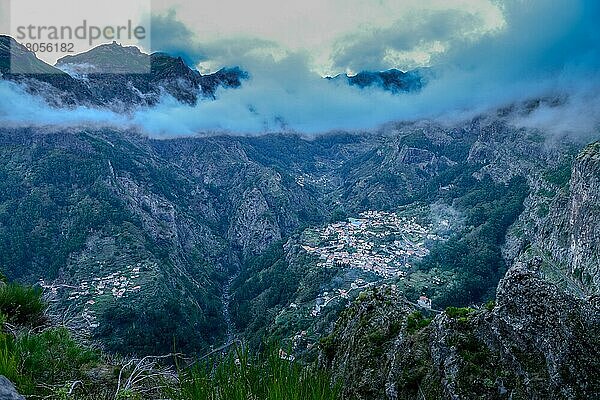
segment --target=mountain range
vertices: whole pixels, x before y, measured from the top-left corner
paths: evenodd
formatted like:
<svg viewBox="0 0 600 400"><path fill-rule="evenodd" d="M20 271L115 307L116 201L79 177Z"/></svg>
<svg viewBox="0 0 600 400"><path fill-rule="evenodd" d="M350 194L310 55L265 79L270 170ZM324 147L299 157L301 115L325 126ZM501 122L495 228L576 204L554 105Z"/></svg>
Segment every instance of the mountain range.
<svg viewBox="0 0 600 400"><path fill-rule="evenodd" d="M0 35L0 74L6 79L24 84L30 93L39 95L52 105L59 106L84 105L106 107L122 113L141 106L152 106L157 104L162 96L167 95L184 104L193 105L201 99L215 99L218 88L229 89L239 88L251 75L238 67L223 68L212 74L203 75L186 65L181 57L176 58L164 53L145 54L133 46L125 47L115 42L98 46L84 53L66 56L58 60L55 66L48 65L9 36ZM426 83L424 70L406 72L391 70L378 72L365 71L352 76L346 76L348 84L360 88L375 87L395 94L420 90ZM11 73L11 62L32 74ZM136 73L143 70L148 65L150 73ZM339 75L329 80L342 79Z"/></svg>
<svg viewBox="0 0 600 400"><path fill-rule="evenodd" d="M286 133L257 136L220 135L158 140L125 129L0 127L0 266L9 279L42 286L54 319L109 352L125 356L169 353L172 349L197 356L239 339L258 349L266 338L285 342L298 357L316 361L332 372L346 398L366 399L475 398L592 398L600 391L599 316L600 147L572 137L550 143L541 130L515 127L515 113L530 113L541 102L530 102L449 124L435 121L397 122L366 132L340 132L310 137ZM185 105L213 99L220 89L235 89L253 76L237 67L202 76L179 59L162 53L147 55L135 48L109 44L61 60L52 68L6 35L0 39L0 77L44 98L52 107L99 106L126 113L134 107L153 107L165 93ZM333 77L359 87L378 86L397 94L421 89L427 74L392 71ZM365 248L375 261L389 257L389 251L400 248L410 260L388 277L350 263ZM389 232L381 217L411 221L412 231ZM12 56L40 73L29 75L9 73ZM150 61L151 74L122 74L123 68ZM332 246L323 232L335 232L345 239ZM324 264L341 247L340 263ZM351 237L348 231L368 223L361 233ZM115 74L94 73L112 67Z"/></svg>

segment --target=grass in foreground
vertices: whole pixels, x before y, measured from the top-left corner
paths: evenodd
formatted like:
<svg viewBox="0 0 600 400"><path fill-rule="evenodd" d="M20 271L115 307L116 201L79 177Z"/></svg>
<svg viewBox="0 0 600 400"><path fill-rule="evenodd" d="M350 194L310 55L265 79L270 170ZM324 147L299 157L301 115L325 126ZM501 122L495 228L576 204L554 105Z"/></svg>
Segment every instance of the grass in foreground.
<svg viewBox="0 0 600 400"><path fill-rule="evenodd" d="M272 400L322 400L337 399L339 391L336 387L331 387L330 378L327 374L313 367L304 366L297 362L287 360L281 357L277 348L260 355L252 356L246 351L240 350L234 351L217 362L205 362L180 373L180 386L177 391L170 393L173 399L180 400L245 400L249 399Z"/></svg>
<svg viewBox="0 0 600 400"><path fill-rule="evenodd" d="M125 360L115 365L100 352L75 341L66 328L52 326L44 314L45 306L39 289L3 282L0 274L0 373L13 382L21 394L34 398L43 398L51 400L140 400L154 398L177 400L331 400L338 398L338 390L330 386L330 378L325 372L282 357L278 347L255 356L240 349L179 371L176 378L170 375L160 375L163 366L157 364L155 369L144 370L136 376L137 384L123 387L118 381L122 378L119 371L122 366L131 364ZM124 368L123 382L133 372Z"/></svg>

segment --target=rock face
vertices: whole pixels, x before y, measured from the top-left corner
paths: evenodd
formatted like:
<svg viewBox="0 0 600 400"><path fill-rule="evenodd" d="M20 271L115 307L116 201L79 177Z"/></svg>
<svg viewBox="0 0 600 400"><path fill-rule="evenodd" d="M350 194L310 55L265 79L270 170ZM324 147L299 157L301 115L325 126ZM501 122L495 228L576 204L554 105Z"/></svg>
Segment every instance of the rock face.
<svg viewBox="0 0 600 400"><path fill-rule="evenodd" d="M600 295L600 222L600 208L598 199L600 191L600 143L594 143L585 148L576 159L573 165L570 182L567 190L555 199L544 227L539 233L536 239L536 244L550 254L554 263L583 289L586 294Z"/></svg>
<svg viewBox="0 0 600 400"><path fill-rule="evenodd" d="M320 220L324 214L319 199L308 187L303 187L290 177L288 172L263 161L254 149L235 139L225 138L216 138L204 140L158 141L154 142L158 152L165 158L170 160L209 188L211 194L218 198L220 204L215 207L220 225L226 229L221 233L245 256L259 254L275 242L292 233L309 218Z"/></svg>
<svg viewBox="0 0 600 400"><path fill-rule="evenodd" d="M511 268L500 283L497 293L497 304L492 313L489 335L491 347L499 352L506 367L521 373L524 379L524 389L528 398L590 398L600 392L600 303L596 297L586 300L576 298L546 281L537 271L538 261L534 260L528 264L518 264Z"/></svg>
<svg viewBox="0 0 600 400"><path fill-rule="evenodd" d="M333 333L321 341L321 353L320 362L331 369L335 382L341 384L343 389L343 398L356 399L392 399L403 398L399 391L403 390L402 386L406 385L408 391L412 391L413 374L423 375L436 374L430 364L421 371L422 361L431 359L426 342L426 337L422 335L412 336L408 331L408 317L416 310L392 287L380 287L363 293L352 307L342 314ZM441 389L432 385L430 395L441 394ZM418 372L413 369L411 364L417 365ZM440 381L437 377L432 381Z"/></svg>
<svg viewBox="0 0 600 400"><path fill-rule="evenodd" d="M274 242L281 239L281 233L274 216L270 213L268 204L261 191L257 188L253 188L246 191L242 196L242 201L234 214L228 235L247 255L252 251L260 253L265 250Z"/></svg>
<svg viewBox="0 0 600 400"><path fill-rule="evenodd" d="M575 298L545 280L537 270L536 260L526 264L517 264L510 269L498 287L496 307L486 309L451 309L436 316L428 326L420 329L414 329L414 312L399 295L388 292L373 292L346 312L338 322L334 333L322 343L321 362L332 368L334 375L343 388L344 398L369 399L416 399L429 398L462 399L590 399L600 393L600 304L597 298L588 301Z"/></svg>
<svg viewBox="0 0 600 400"><path fill-rule="evenodd" d="M25 398L18 393L15 388L13 384L5 377L0 375L0 400L25 400Z"/></svg>

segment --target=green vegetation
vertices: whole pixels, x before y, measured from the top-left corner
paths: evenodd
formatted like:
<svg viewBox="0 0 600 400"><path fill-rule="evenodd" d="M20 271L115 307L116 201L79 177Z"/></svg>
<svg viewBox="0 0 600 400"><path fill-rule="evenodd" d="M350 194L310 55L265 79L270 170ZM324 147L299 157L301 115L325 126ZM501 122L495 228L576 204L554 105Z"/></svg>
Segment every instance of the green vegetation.
<svg viewBox="0 0 600 400"><path fill-rule="evenodd" d="M399 394L398 398L405 398L416 399L420 398L431 399L436 399L443 398L443 389L440 384L442 380L434 366L431 357L431 353L429 345L429 336L426 332L418 331L407 339L407 346L410 350L410 358L405 359L404 361L401 375L398 380Z"/></svg>
<svg viewBox="0 0 600 400"><path fill-rule="evenodd" d="M469 316L474 310L474 309L467 307L447 307L445 311L447 316L454 319L459 318L463 318Z"/></svg>
<svg viewBox="0 0 600 400"><path fill-rule="evenodd" d="M445 242L438 243L432 247L430 254L419 263L418 268L423 271L429 271L434 268L455 273L453 285L439 289L431 296L436 304L441 306L473 304L483 302L493 297L497 283L507 269L501 253L501 248L509 228L523 211L523 202L530 191L524 177L512 178L507 184L496 184L489 177L477 182L468 169L456 175L447 177L456 187L455 192L445 200L465 213L465 228Z"/></svg>
<svg viewBox="0 0 600 400"><path fill-rule="evenodd" d="M76 343L65 328L59 328L43 325L45 321L43 314L45 306L41 299L41 290L19 285L15 283L0 283L0 375L4 375L16 385L20 392L26 395L49 396L54 394L54 387L65 382L86 379L81 368L95 364L99 359L99 354ZM10 322L11 329L7 329Z"/></svg>
<svg viewBox="0 0 600 400"><path fill-rule="evenodd" d="M451 318L456 319L458 322L463 324L468 322L470 316L474 311L474 309L467 307L448 307L445 311L446 315Z"/></svg>
<svg viewBox="0 0 600 400"><path fill-rule="evenodd" d="M338 207L333 211L331 216L330 219L330 223L334 223L342 221L346 221L349 217L347 213L344 209Z"/></svg>
<svg viewBox="0 0 600 400"><path fill-rule="evenodd" d="M458 372L456 384L463 398L492 399L498 398L498 383L500 382L507 387L513 388L514 398L522 399L529 398L524 394L522 376L518 376L515 372L504 367L498 353L491 350L481 340L477 338L472 330L465 329L450 336L448 343L456 348L461 360L461 367ZM544 360L539 360L537 367L543 370L545 364ZM465 311L458 311L459 314Z"/></svg>
<svg viewBox="0 0 600 400"><path fill-rule="evenodd" d="M319 348L323 354L324 354L325 358L329 360L333 358L336 352L337 348L335 339L335 335L333 333L322 337L319 341Z"/></svg>
<svg viewBox="0 0 600 400"><path fill-rule="evenodd" d="M538 190L537 195L543 197L550 198L554 198L556 195L556 191L545 189L547 188L542 188Z"/></svg>
<svg viewBox="0 0 600 400"><path fill-rule="evenodd" d="M233 285L231 308L232 318L238 330L242 332L252 348L259 348L266 336L277 341L300 329L305 329L306 317L302 320L284 317L278 319L277 329L273 331L273 321L280 316L281 310L292 302L302 303L313 300L317 297L323 284L330 281L336 273L335 269L319 268L314 268L314 261L311 256L303 253L296 254L293 260L286 259L283 243L279 242L273 245L260 256L248 260L247 265ZM337 317L337 313L333 312L330 320L323 319L324 323L333 323Z"/></svg>
<svg viewBox="0 0 600 400"><path fill-rule="evenodd" d="M565 187L569 181L571 177L571 162L565 162L557 167L546 172L544 175L545 180L551 183L560 187Z"/></svg>
<svg viewBox="0 0 600 400"><path fill-rule="evenodd" d="M225 326L221 313L220 285L224 278L224 271L215 267L215 262L225 247L210 237L208 222L188 209L192 185L175 166L163 160L155 163L156 157L146 145L130 141L120 133L105 131L49 135L34 146L29 146L33 133L2 135L3 145L0 149L0 266L10 279L22 282L54 281L60 272L65 284L75 287L94 278L124 271L135 264L143 267L138 295L124 297L117 301L108 292L101 298L92 292L88 298L70 296L67 289L59 289L54 305L58 313L68 307L81 312L87 300L95 300L91 310L102 324L93 334L111 350L123 354L162 354L171 350L174 338L182 352L202 352L224 336ZM173 204L181 218L177 223L187 226L194 236L184 245L166 237L167 222L150 205L156 199ZM4 310L12 316L8 323L20 322L17 310ZM137 188L148 196L131 197L126 193ZM148 220L157 228L154 236L148 227ZM124 178L127 182L117 182L116 176ZM0 295L20 295L6 292Z"/></svg>
<svg viewBox="0 0 600 400"><path fill-rule="evenodd" d="M84 378L81 368L85 366L89 366L98 361L99 355L94 351L83 347L74 342L67 330L63 328L50 328L38 334L22 333L15 337L5 334L0 335L0 374L4 375L16 384L21 393L28 395L50 395L54 391L39 385L43 383L47 386L58 385L66 382Z"/></svg>
<svg viewBox="0 0 600 400"><path fill-rule="evenodd" d="M26 324L38 324L42 318L44 309L44 305L41 299L41 289L19 285L14 283L4 283L0 285L0 313L5 316L10 323L25 325Z"/></svg>
<svg viewBox="0 0 600 400"><path fill-rule="evenodd" d="M541 203L538 207L538 208L536 213L538 217L543 218L547 217L549 213L550 209L550 207L549 205L545 203Z"/></svg>
<svg viewBox="0 0 600 400"><path fill-rule="evenodd" d="M157 369L144 372L137 376L137 385L123 387L116 393L120 374L124 373L122 382L137 372L109 364L102 353L75 342L66 328L50 326L43 316L44 304L41 299L39 290L13 283L0 283L0 373L13 382L21 394L51 399L74 400L145 399L147 393L163 393L173 400L216 400L255 399L260 400L299 399L337 399L338 390L330 385L330 376L310 365L304 365L289 359L274 346L269 346L272 350L252 356L248 351L236 350L221 358L216 358L190 368L179 370L179 384L165 376L161 378L151 378L161 367L156 365Z"/></svg>
<svg viewBox="0 0 600 400"><path fill-rule="evenodd" d="M413 334L423 328L428 326L432 320L432 318L425 318L420 311L416 311L409 315L407 319L407 325L406 329L409 334Z"/></svg>
<svg viewBox="0 0 600 400"><path fill-rule="evenodd" d="M423 131L417 131L415 132L403 137L400 142L403 145L413 148L426 149L439 155L447 157L451 159L467 159L471 145L468 141L460 140L453 140L449 142L441 143L436 143L427 137Z"/></svg>
<svg viewBox="0 0 600 400"><path fill-rule="evenodd" d="M332 400L338 398L338 388L331 387L329 375L312 367L302 365L296 362L286 360L275 347L271 350L259 355L253 356L247 351L238 350L230 353L215 364L214 360L199 365L182 372L180 376L180 387L171 391L172 398L176 400L244 400L249 399L272 400Z"/></svg>

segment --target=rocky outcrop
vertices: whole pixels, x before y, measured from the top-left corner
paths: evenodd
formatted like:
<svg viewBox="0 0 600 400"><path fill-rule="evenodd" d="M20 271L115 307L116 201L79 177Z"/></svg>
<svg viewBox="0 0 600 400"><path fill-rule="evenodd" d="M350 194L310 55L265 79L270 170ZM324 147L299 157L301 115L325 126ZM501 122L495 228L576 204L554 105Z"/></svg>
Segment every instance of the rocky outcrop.
<svg viewBox="0 0 600 400"><path fill-rule="evenodd" d="M527 264L518 264L510 269L498 287L496 307L492 311L489 332L490 346L501 355L503 364L523 378L525 392L529 398L590 398L600 392L600 304L598 297L587 300L576 298L544 279L538 270L541 260L533 260Z"/></svg>
<svg viewBox="0 0 600 400"><path fill-rule="evenodd" d="M0 400L25 400L25 398L18 393L15 388L13 384L4 376L0 375Z"/></svg>
<svg viewBox="0 0 600 400"><path fill-rule="evenodd" d="M99 103L118 110L140 105L151 106L157 104L165 94L184 104L195 105L200 98L215 98L217 87L238 88L243 80L248 78L247 73L237 68L223 69L213 74L203 75L187 66L181 57L177 58L164 53L144 54L136 47L124 47L116 43L99 46L85 53L65 57L57 61L58 67L68 72L88 87L94 99L98 99Z"/></svg>
<svg viewBox="0 0 600 400"><path fill-rule="evenodd" d="M344 398L355 399L420 399L425 398L466 399L590 399L600 393L600 303L598 297L587 300L575 298L544 279L538 270L539 259L526 264L517 264L510 269L498 287L496 305L481 309L450 309L436 316L428 326L419 329L419 317L400 295L389 292L374 291L347 311L338 321L334 333L322 343L321 362L331 368L337 381L342 385ZM396 333L390 326L398 326Z"/></svg>
<svg viewBox="0 0 600 400"><path fill-rule="evenodd" d="M335 381L342 384L344 398L371 399L398 398L398 382L401 378L406 361L411 360L410 355L416 356L419 352L427 353L427 349L417 338L413 338L408 331L408 318L415 310L394 287L386 286L370 290L361 294L353 306L342 314L333 333L321 341L321 363L331 369Z"/></svg>

